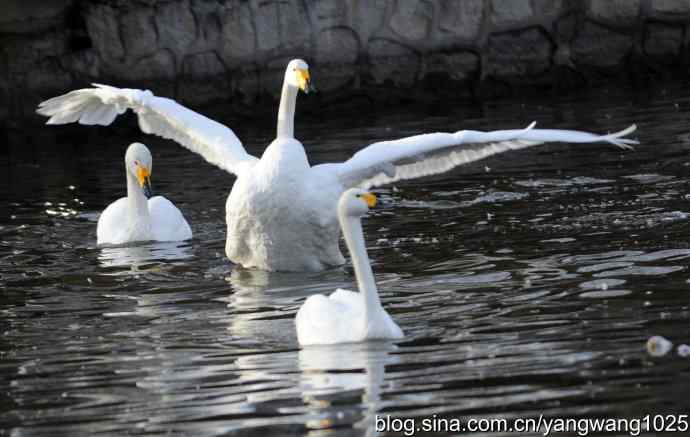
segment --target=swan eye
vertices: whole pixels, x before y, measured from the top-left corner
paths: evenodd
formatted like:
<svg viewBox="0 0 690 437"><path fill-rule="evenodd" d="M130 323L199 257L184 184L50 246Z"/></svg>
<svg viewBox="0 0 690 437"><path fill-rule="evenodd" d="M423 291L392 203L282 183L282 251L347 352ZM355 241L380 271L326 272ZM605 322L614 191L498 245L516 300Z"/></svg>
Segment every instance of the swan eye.
<svg viewBox="0 0 690 437"><path fill-rule="evenodd" d="M134 164L138 166L139 164L140 163L136 160L135 159Z"/></svg>

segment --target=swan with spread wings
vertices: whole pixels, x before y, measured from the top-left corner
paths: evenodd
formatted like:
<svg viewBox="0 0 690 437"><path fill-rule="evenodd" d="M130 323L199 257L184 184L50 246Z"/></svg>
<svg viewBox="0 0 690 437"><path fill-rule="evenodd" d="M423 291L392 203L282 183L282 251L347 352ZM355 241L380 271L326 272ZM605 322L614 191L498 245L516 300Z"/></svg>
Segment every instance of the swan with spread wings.
<svg viewBox="0 0 690 437"><path fill-rule="evenodd" d="M95 84L93 88L76 90L40 103L37 113L50 117L47 124L63 124L75 122L86 125L108 125L129 108L136 112L141 131L173 140L237 177L226 203L227 240L226 253L230 260L246 267L277 271L316 271L345 263L339 247L340 232L336 206L341 193L352 187L369 188L397 181L442 173L455 167L500 153L555 141L577 143L606 142L624 149L637 142L623 137L636 130L634 124L621 132L600 136L580 131L534 129L534 123L523 129L485 132L464 130L453 133L434 133L375 143L361 150L345 162L311 166L303 146L294 136L294 117L297 95L300 90L306 93L312 90L308 64L301 59L290 61L285 73L278 115L277 135L260 158L249 155L231 129L186 108L170 99L154 96L149 90L123 89Z"/></svg>

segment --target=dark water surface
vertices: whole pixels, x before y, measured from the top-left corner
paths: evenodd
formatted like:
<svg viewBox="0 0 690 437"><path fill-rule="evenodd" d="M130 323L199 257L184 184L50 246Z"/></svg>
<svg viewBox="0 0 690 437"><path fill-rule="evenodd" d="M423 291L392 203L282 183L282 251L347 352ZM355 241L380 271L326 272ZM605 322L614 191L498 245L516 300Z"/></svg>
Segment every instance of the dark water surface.
<svg viewBox="0 0 690 437"><path fill-rule="evenodd" d="M356 150L376 140L440 130L516 128L535 120L543 127L585 129L604 133L638 122L641 144L634 153L603 145L554 145L503 155L431 180L414 181L379 191L382 203L365 221L366 238L385 306L407 334L403 342L299 349L293 323L295 312L307 296L354 285L350 266L317 274L274 274L233 268L224 257L224 202L234 179L173 143L142 135L125 120L110 128L32 128L12 133L0 160L0 434L16 436L135 435L210 435L249 434L333 436L373 435L374 414L421 418L436 415L449 418L614 417L640 418L653 413L689 413L690 361L673 351L663 358L650 358L643 345L651 335L664 335L676 344L690 343L690 175L690 91L680 86L659 87L641 95L601 90L568 100L540 97L464 107L384 110L360 115L332 110L321 117L297 117L297 128L313 163L344 160ZM190 242L101 249L94 244L98 212L125 192L123 157L128 143L139 140L149 145L154 155L153 187L183 209L196 235ZM273 124L225 120L256 155L271 140Z"/></svg>

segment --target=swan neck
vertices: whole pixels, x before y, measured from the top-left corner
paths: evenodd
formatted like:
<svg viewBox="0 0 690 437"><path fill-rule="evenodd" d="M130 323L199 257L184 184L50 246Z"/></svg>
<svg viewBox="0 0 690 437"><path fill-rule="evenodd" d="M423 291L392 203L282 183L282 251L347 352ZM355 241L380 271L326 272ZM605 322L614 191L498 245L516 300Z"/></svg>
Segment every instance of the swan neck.
<svg viewBox="0 0 690 437"><path fill-rule="evenodd" d="M127 193L128 213L131 220L149 219L148 201L135 177L128 172L127 173Z"/></svg>
<svg viewBox="0 0 690 437"><path fill-rule="evenodd" d="M373 273L367 253L360 219L339 213L339 217L347 247L350 253L357 281L359 291L364 295L365 305L365 314L368 318L372 311L381 307L380 301Z"/></svg>
<svg viewBox="0 0 690 437"><path fill-rule="evenodd" d="M294 118L298 89L290 84L285 79L283 85L278 115L277 136L279 138L294 138Z"/></svg>

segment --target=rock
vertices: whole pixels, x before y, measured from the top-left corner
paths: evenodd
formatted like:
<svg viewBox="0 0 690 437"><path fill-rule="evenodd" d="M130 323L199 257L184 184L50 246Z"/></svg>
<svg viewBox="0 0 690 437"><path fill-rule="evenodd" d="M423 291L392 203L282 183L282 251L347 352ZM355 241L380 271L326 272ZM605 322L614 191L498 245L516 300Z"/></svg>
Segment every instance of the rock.
<svg viewBox="0 0 690 437"><path fill-rule="evenodd" d="M565 0L532 0L532 4L533 14L535 16L543 17L545 15L551 15L558 16L564 13L567 6L570 10L570 4L566 4Z"/></svg>
<svg viewBox="0 0 690 437"><path fill-rule="evenodd" d="M588 21L584 25L583 29L579 32L572 45L572 57L576 64L580 64L598 67L615 67L619 65L632 49L632 37L609 29Z"/></svg>
<svg viewBox="0 0 690 437"><path fill-rule="evenodd" d="M214 1L204 0L191 0L191 10L198 28L197 31L197 37L201 39L207 48L218 47L217 43L221 38L222 31L221 12L225 10L224 5ZM236 2L231 2L230 5L236 5Z"/></svg>
<svg viewBox="0 0 690 437"><path fill-rule="evenodd" d="M359 43L356 35L351 29L339 27L323 30L317 37L316 42L315 60L317 65L326 64L352 64L356 62L359 54Z"/></svg>
<svg viewBox="0 0 690 437"><path fill-rule="evenodd" d="M637 22L640 10L640 0L590 0L588 10L588 16L594 20L601 23L616 27L628 27L632 26Z"/></svg>
<svg viewBox="0 0 690 437"><path fill-rule="evenodd" d="M552 57L553 63L557 66L569 67L570 68L575 68L573 63L571 59L571 53L570 46L566 44L558 45L558 46Z"/></svg>
<svg viewBox="0 0 690 437"><path fill-rule="evenodd" d="M327 65L317 65L311 68L314 84L319 92L330 93L347 87L355 82L357 74L357 68L354 64L346 65L325 64Z"/></svg>
<svg viewBox="0 0 690 437"><path fill-rule="evenodd" d="M395 4L395 8L390 20L389 24L392 30L399 36L405 39L412 40L418 40L427 37L430 31L432 20L432 12L430 3L414 0L398 0Z"/></svg>
<svg viewBox="0 0 690 437"><path fill-rule="evenodd" d="M158 39L154 19L154 8L142 6L128 10L124 10L120 16L120 35L122 39L126 57L134 59L153 54L158 48Z"/></svg>
<svg viewBox="0 0 690 437"><path fill-rule="evenodd" d="M16 1L4 0L2 6L2 14L0 14L0 33L25 34L37 34L60 25L63 21L69 9L74 6L76 0L28 0Z"/></svg>
<svg viewBox="0 0 690 437"><path fill-rule="evenodd" d="M77 77L91 79L95 80L101 75L101 64L100 59L94 49L89 49L67 54L60 59L61 66L66 71L71 73Z"/></svg>
<svg viewBox="0 0 690 437"><path fill-rule="evenodd" d="M669 24L649 23L646 30L646 35L644 43L644 50L647 55L657 58L665 58L662 60L672 63L681 61L676 57L679 53L683 40L683 27Z"/></svg>
<svg viewBox="0 0 690 437"><path fill-rule="evenodd" d="M440 13L439 26L442 38L447 37L454 39L459 39L473 42L478 38L483 18L484 0L442 0L439 4Z"/></svg>
<svg viewBox="0 0 690 437"><path fill-rule="evenodd" d="M291 59L290 57L283 57L279 58L276 58L267 63L264 68L262 68L259 76L260 80L260 89L263 94L267 94L276 98L280 97L282 86L284 80L285 68L288 63Z"/></svg>
<svg viewBox="0 0 690 437"><path fill-rule="evenodd" d="M45 95L49 95L55 93L60 93L69 88L72 82L72 78L70 74L63 69L56 58L46 58L44 61L40 62L32 68L32 74L27 75L26 80L26 88L32 92L36 92Z"/></svg>
<svg viewBox="0 0 690 437"><path fill-rule="evenodd" d="M359 42L356 35L351 29L343 27L334 27L323 31L317 36L316 41L315 61L311 66L316 87L321 91L329 92L343 87L353 82L357 72L356 64L359 57Z"/></svg>
<svg viewBox="0 0 690 437"><path fill-rule="evenodd" d="M182 63L182 76L188 78L197 78L201 79L213 77L226 74L226 69L215 52L206 52L186 56Z"/></svg>
<svg viewBox="0 0 690 437"><path fill-rule="evenodd" d="M124 78L133 82L140 82L143 80L152 80L156 79L171 80L175 78L176 74L174 56L168 49L162 49L151 55L144 57L134 63L131 67L123 69L122 74Z"/></svg>
<svg viewBox="0 0 690 437"><path fill-rule="evenodd" d="M553 44L545 33L537 28L531 28L526 30L514 32L508 32L491 35L488 40L486 74L499 78L526 76L533 76L543 73L551 66L551 53L553 49Z"/></svg>
<svg viewBox="0 0 690 437"><path fill-rule="evenodd" d="M219 57L215 52L210 51L186 56L182 62L182 83L180 87L180 96L184 101L196 104L229 97L230 92L230 88L226 69Z"/></svg>
<svg viewBox="0 0 690 437"><path fill-rule="evenodd" d="M281 48L294 48L304 46L309 40L311 29L308 17L302 1L296 0L271 0L259 3L250 3L253 7L253 14L259 49L266 51Z"/></svg>
<svg viewBox="0 0 690 437"><path fill-rule="evenodd" d="M68 46L68 35L63 31L61 32L55 31L37 35L18 35L5 37L0 46L0 64L4 67L0 70L0 74L8 74L24 76L30 75L35 66L49 58L55 59L64 55L69 51Z"/></svg>
<svg viewBox="0 0 690 437"><path fill-rule="evenodd" d="M348 2L340 0L319 0L321 1L314 2L311 13L313 21L316 23L318 31L327 28L337 26L349 26L350 22L350 8Z"/></svg>
<svg viewBox="0 0 690 437"><path fill-rule="evenodd" d="M246 59L254 55L256 49L254 28L252 22L251 12L248 3L231 2L221 11L222 35L222 43L221 56L227 65L239 65Z"/></svg>
<svg viewBox="0 0 690 437"><path fill-rule="evenodd" d="M373 78L375 83L381 84L387 82L400 86L411 86L416 81L419 69L420 57L414 50L401 44L391 41L383 39L372 40L369 46L369 55L371 62L371 68L370 72Z"/></svg>
<svg viewBox="0 0 690 437"><path fill-rule="evenodd" d="M479 69L479 58L476 54L469 52L460 52L452 54L436 53L429 56L426 60L425 75L435 73L446 74L452 79L458 81L464 81L470 79Z"/></svg>
<svg viewBox="0 0 690 437"><path fill-rule="evenodd" d="M654 18L675 20L682 18L683 15L690 15L690 1L686 0L649 0L649 15Z"/></svg>
<svg viewBox="0 0 690 437"><path fill-rule="evenodd" d="M195 18L187 1L182 2L164 3L155 8L155 23L158 36L158 46L162 48L166 48L171 50L179 56L184 55L193 44L196 39L197 31Z"/></svg>
<svg viewBox="0 0 690 437"><path fill-rule="evenodd" d="M502 26L522 22L532 17L533 13L531 5L529 0L491 0L492 11L491 18L494 25Z"/></svg>
<svg viewBox="0 0 690 437"><path fill-rule="evenodd" d="M32 87L39 89L50 86L51 75L56 86L101 79L147 87L161 83L168 95L176 88L184 99L197 103L218 97L216 90L232 87L233 96L247 103L264 94L279 95L286 61L301 56L311 63L316 86L325 91L354 88L371 78L378 84L389 83L402 88L420 85L424 88L440 78L453 80L456 87L482 72L490 81L508 86L515 77L527 82L556 66L547 77L558 78L558 70L584 77L578 70L594 67L618 70L635 47L631 62L680 65L685 55L686 29L690 23L690 0L276 0L4 0L0 28L0 94L9 96L8 108ZM464 93L459 87L453 95Z"/></svg>
<svg viewBox="0 0 690 437"><path fill-rule="evenodd" d="M245 104L249 104L256 100L260 93L260 89L259 70L254 66L249 66L249 68L245 67L245 68L234 71L232 77L232 91L238 96L238 100Z"/></svg>
<svg viewBox="0 0 690 437"><path fill-rule="evenodd" d="M574 14L569 14L557 20L554 26L555 30L555 37L558 42L569 42L575 37L577 30L577 20Z"/></svg>
<svg viewBox="0 0 690 437"><path fill-rule="evenodd" d="M362 45L366 48L371 40L381 33L386 25L385 23L388 0L369 0L365 1L360 1L352 2L351 7L351 12L352 16L351 20L353 29L358 35Z"/></svg>
<svg viewBox="0 0 690 437"><path fill-rule="evenodd" d="M112 61L121 60L125 55L125 50L122 44L116 10L109 6L105 5L94 4L86 7L84 12L84 16L89 36L96 51L101 58L107 61Z"/></svg>

